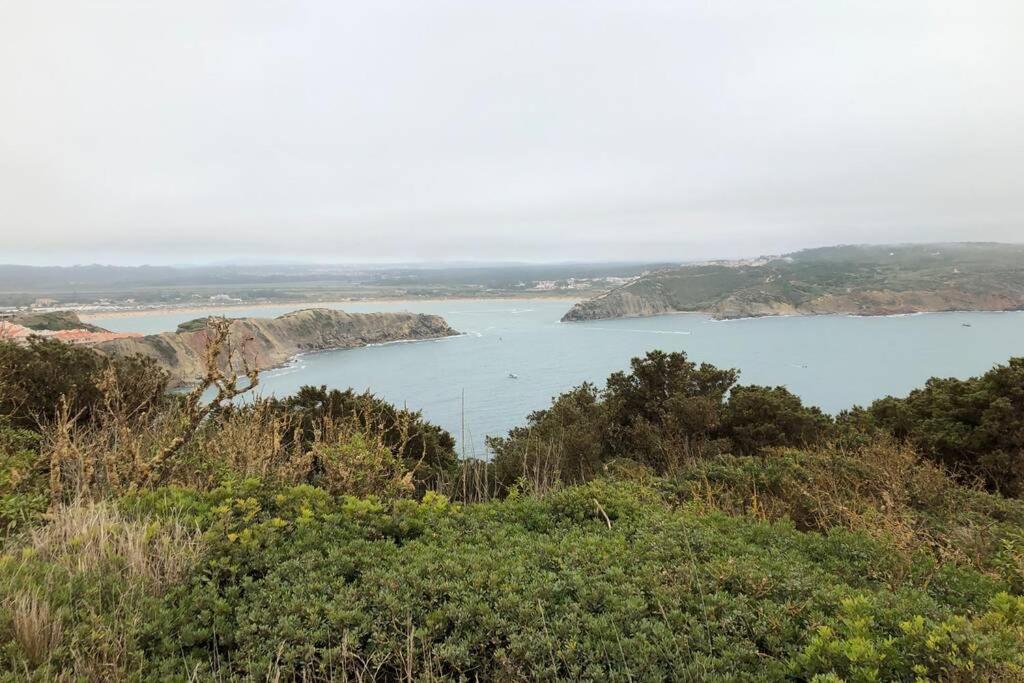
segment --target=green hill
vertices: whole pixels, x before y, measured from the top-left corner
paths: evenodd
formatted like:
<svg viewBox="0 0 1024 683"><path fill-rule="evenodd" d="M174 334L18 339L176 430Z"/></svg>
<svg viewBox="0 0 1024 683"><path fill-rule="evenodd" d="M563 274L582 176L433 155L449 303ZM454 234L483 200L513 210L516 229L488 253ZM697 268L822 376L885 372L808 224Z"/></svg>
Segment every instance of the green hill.
<svg viewBox="0 0 1024 683"><path fill-rule="evenodd" d="M37 331L86 330L92 332L106 332L107 330L81 321L77 314L72 311L53 311L51 312L32 312L19 314L11 318L12 322Z"/></svg>
<svg viewBox="0 0 1024 683"><path fill-rule="evenodd" d="M716 262L659 270L598 297L575 305L562 319L572 321L651 315L675 312L707 312L719 318L834 313L862 315L877 315L950 310L1015 310L1024 308L1024 245L981 243L875 246L840 246L806 250L783 256L739 262Z"/></svg>

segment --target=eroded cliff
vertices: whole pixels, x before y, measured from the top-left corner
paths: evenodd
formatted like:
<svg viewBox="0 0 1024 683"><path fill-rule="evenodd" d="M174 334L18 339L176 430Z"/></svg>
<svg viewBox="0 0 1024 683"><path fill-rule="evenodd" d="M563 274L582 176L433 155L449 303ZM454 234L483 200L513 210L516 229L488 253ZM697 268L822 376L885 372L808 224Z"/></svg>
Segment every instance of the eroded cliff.
<svg viewBox="0 0 1024 683"><path fill-rule="evenodd" d="M277 366L300 353L333 349L343 349L395 341L436 339L457 334L441 316L409 313L350 313L328 309L305 309L273 318L239 318L231 322L229 342L232 347L261 369ZM203 356L210 335L204 318L181 324L177 331L100 343L94 347L102 353L117 355L140 354L151 357L170 372L174 383L185 384L198 380L203 373Z"/></svg>

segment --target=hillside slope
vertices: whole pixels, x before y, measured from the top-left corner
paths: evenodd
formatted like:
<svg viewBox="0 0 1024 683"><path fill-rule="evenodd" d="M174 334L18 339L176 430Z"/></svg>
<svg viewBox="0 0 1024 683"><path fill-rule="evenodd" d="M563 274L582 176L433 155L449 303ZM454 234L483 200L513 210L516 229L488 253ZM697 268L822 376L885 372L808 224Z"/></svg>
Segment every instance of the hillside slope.
<svg viewBox="0 0 1024 683"><path fill-rule="evenodd" d="M230 341L233 348L240 349L262 369L279 365L298 353L323 350L352 348L383 342L440 338L457 334L441 316L407 313L363 313L355 314L329 309L307 309L286 314L276 318L242 318L232 321ZM202 373L202 355L208 341L208 332L204 318L181 324L177 331L128 339L120 339L98 344L95 348L103 353L118 355L140 354L154 358L171 373L172 380L180 384L197 380Z"/></svg>
<svg viewBox="0 0 1024 683"><path fill-rule="evenodd" d="M563 316L563 322L641 316L678 312L706 312L720 319L774 315L841 314L877 315L956 310L1024 310L1024 245L963 243L951 244L882 246L841 246L807 250L784 256L734 263L711 263L659 270L598 297L577 304Z"/></svg>
<svg viewBox="0 0 1024 683"><path fill-rule="evenodd" d="M74 311L63 310L59 311L37 312L25 312L11 317L10 322L17 324L36 331L55 331L82 330L101 333L108 331L103 328L83 322Z"/></svg>

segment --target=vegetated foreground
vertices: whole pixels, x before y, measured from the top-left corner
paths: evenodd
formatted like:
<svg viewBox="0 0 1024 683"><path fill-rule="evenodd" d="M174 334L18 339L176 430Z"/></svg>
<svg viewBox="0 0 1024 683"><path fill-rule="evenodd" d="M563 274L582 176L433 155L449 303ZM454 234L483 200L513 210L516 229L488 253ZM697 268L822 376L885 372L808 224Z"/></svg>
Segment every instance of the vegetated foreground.
<svg viewBox="0 0 1024 683"><path fill-rule="evenodd" d="M963 243L955 244L872 246L844 246L810 249L779 257L767 257L749 261L712 263L659 270L577 305L565 314L563 322L653 315L687 311L708 313L719 319L777 315L834 314L883 315L962 310L1019 310L1024 308L1024 246L1009 244Z"/></svg>
<svg viewBox="0 0 1024 683"><path fill-rule="evenodd" d="M935 380L905 399L889 399L830 418L781 388L738 386L736 372L690 363L683 354L650 353L600 388L584 384L529 417L528 425L492 442L494 462L457 461L451 436L412 413L367 395L308 387L288 399L205 406L166 393L152 361L105 357L49 339L24 346L0 343L0 520L6 533L0 561L0 680L850 680L1021 680L1024 675L1024 358L972 380Z"/></svg>

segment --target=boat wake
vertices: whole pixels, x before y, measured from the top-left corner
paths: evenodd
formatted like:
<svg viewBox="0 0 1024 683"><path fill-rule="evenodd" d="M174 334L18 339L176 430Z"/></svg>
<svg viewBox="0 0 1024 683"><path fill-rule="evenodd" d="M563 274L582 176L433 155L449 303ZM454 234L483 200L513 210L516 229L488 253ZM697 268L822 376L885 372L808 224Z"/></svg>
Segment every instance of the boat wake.
<svg viewBox="0 0 1024 683"><path fill-rule="evenodd" d="M588 326L582 327L580 328L582 329L619 332L625 332L647 334L683 335L690 335L691 331L665 330L655 330L635 329L625 328L603 327Z"/></svg>

